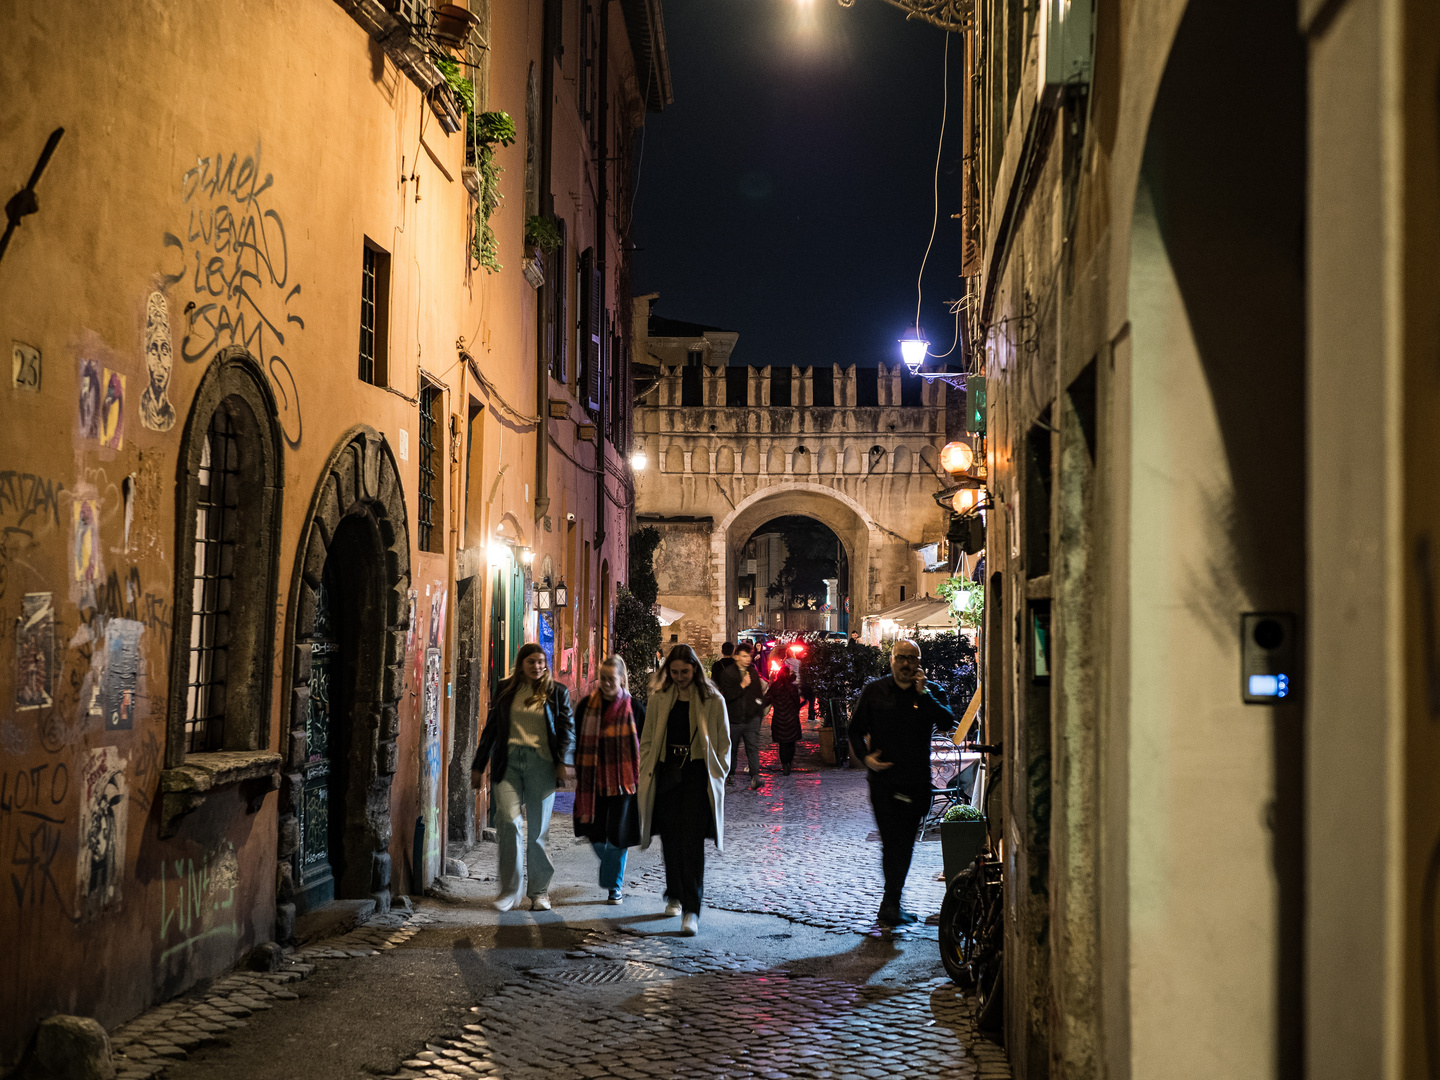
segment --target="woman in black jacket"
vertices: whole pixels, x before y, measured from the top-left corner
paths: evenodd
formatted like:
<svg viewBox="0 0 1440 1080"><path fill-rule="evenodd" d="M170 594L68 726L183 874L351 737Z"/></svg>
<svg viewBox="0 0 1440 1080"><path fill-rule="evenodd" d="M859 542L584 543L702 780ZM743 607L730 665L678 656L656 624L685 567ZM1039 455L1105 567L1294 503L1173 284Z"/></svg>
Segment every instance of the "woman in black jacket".
<svg viewBox="0 0 1440 1080"><path fill-rule="evenodd" d="M550 910L548 888L554 869L545 847L557 787L562 787L571 779L575 745L574 719L568 690L552 681L545 653L539 644L527 643L519 649L514 673L497 687L472 767L472 787L481 786L487 764L490 770L499 854L500 891L494 905L502 912L518 905L521 893L521 808L528 822L528 841L525 859L532 910Z"/></svg>

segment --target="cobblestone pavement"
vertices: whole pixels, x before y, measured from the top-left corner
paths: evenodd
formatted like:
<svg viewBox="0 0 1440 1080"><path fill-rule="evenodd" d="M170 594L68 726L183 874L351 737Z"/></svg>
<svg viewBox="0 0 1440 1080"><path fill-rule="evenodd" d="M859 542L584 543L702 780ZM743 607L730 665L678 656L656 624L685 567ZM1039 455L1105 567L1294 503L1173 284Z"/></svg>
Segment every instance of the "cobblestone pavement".
<svg viewBox="0 0 1440 1080"><path fill-rule="evenodd" d="M184 995L160 1006L110 1033L118 1080L141 1080L159 1075L167 1066L185 1059L191 1051L217 1041L235 1029L246 1027L247 1018L280 1002L299 998L291 985L313 974L317 960L344 960L376 956L407 941L435 916L427 911L411 912L397 911L374 918L350 932L284 956L277 972L236 971L212 983L204 991Z"/></svg>
<svg viewBox="0 0 1440 1080"><path fill-rule="evenodd" d="M702 1077L714 1080L856 1077L1009 1077L1002 1050L977 1038L970 1012L951 983L942 978L908 989L866 986L836 979L807 976L720 951L694 947L650 935L599 932L560 965L534 969L471 1009L476 1018L458 1036L426 1044L393 1078L504 1077L514 1080L587 1080L591 1078ZM564 1027L542 1019L557 1016L568 1018Z"/></svg>

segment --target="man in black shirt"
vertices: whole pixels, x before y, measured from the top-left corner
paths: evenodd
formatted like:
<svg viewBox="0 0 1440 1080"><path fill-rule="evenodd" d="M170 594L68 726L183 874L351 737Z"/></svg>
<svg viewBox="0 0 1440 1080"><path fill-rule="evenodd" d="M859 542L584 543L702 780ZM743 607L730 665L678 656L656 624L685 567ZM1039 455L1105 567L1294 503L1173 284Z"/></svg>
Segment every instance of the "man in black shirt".
<svg viewBox="0 0 1440 1080"><path fill-rule="evenodd" d="M711 681L718 683L722 672L735 664L733 657L735 646L733 642L727 641L722 644L721 657L711 666Z"/></svg>
<svg viewBox="0 0 1440 1080"><path fill-rule="evenodd" d="M884 891L877 921L890 926L912 923L918 918L901 907L902 890L910 866L917 830L931 802L930 739L933 732L953 730L956 722L952 712L926 690L920 650L914 640L896 640L891 655L891 675L870 682L862 691L849 724L849 738L856 755L866 763L871 800L881 841Z"/></svg>

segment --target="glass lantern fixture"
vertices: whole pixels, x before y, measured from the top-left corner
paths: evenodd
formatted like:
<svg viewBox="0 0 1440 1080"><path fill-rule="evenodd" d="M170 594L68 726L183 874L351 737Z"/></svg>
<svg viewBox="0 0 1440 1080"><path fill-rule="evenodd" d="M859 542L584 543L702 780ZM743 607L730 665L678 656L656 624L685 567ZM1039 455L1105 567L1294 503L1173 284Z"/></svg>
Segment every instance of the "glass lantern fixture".
<svg viewBox="0 0 1440 1080"><path fill-rule="evenodd" d="M554 607L562 609L568 607L568 590L563 577L555 587L554 592Z"/></svg>
<svg viewBox="0 0 1440 1080"><path fill-rule="evenodd" d="M536 582L535 587L536 609L543 612L552 610L554 593L548 577L542 582Z"/></svg>

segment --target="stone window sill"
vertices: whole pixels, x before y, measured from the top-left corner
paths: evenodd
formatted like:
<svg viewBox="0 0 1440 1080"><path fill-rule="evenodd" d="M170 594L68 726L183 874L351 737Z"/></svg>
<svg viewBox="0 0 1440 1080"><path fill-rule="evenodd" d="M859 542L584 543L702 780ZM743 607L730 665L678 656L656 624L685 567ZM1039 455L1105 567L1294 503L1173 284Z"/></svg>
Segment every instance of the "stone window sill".
<svg viewBox="0 0 1440 1080"><path fill-rule="evenodd" d="M188 754L183 764L163 771L161 776L162 814L160 833L162 837L174 836L180 819L199 808L212 791L243 784L249 812L258 812L267 793L279 787L282 761L281 754L273 751L219 751Z"/></svg>

